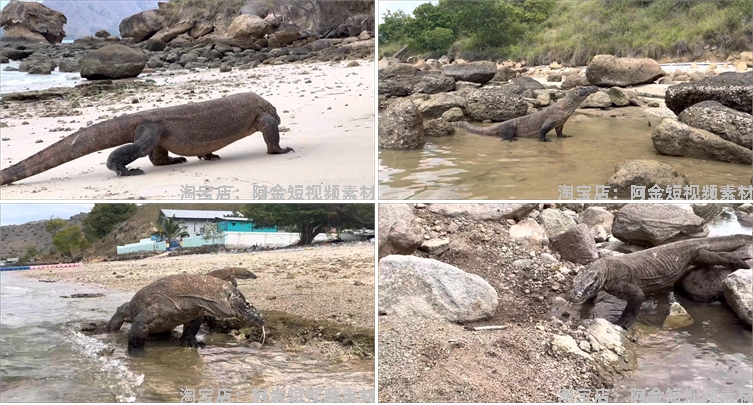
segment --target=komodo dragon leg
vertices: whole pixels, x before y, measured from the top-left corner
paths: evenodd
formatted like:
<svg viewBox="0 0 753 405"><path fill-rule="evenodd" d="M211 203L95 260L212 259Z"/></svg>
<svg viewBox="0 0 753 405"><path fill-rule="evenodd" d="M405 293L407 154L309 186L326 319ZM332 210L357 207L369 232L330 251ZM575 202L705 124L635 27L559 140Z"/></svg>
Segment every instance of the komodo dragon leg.
<svg viewBox="0 0 753 405"><path fill-rule="evenodd" d="M564 123L563 124L556 126L555 129L556 133L559 138L563 138L572 137L564 134L563 135L563 131Z"/></svg>
<svg viewBox="0 0 753 405"><path fill-rule="evenodd" d="M269 114L263 114L257 118L257 129L261 131L268 149L267 154L284 154L290 152L295 152L292 147L281 148L279 143L280 139L279 132L279 122L276 118Z"/></svg>
<svg viewBox="0 0 753 405"><path fill-rule="evenodd" d="M128 313L129 301L118 308L113 316L109 322L107 326L107 330L111 332L119 331L125 321Z"/></svg>
<svg viewBox="0 0 753 405"><path fill-rule="evenodd" d="M183 325L183 333L180 340L180 346L187 347L195 348L202 347L202 348L206 346L204 342L197 341L196 336L203 322L203 316L194 320L189 323Z"/></svg>
<svg viewBox="0 0 753 405"><path fill-rule="evenodd" d="M724 266L733 270L750 268L746 262L735 253L727 252L714 252L703 249L697 251L693 260L692 264L707 266Z"/></svg>
<svg viewBox="0 0 753 405"><path fill-rule="evenodd" d="M153 305L140 313L133 319L130 331L128 345L128 352L132 351L143 350L147 338L149 334L150 326L164 322L164 317L160 315L160 307Z"/></svg>
<svg viewBox="0 0 753 405"><path fill-rule="evenodd" d="M106 166L109 169L116 172L118 176L127 176L140 175L144 173L141 169L128 169L126 166L137 159L151 154L159 144L161 136L164 131L164 127L158 123L148 122L139 126L134 137L134 142L117 148L108 157Z"/></svg>
<svg viewBox="0 0 753 405"><path fill-rule="evenodd" d="M516 124L512 123L511 124L503 129L502 134L502 139L504 140L513 141L517 141L516 134L517 128Z"/></svg>
<svg viewBox="0 0 753 405"><path fill-rule="evenodd" d="M538 132L539 136L539 140L543 142L551 142L551 140L547 138L546 139L546 134L557 126L557 120L553 118L549 118L541 127Z"/></svg>
<svg viewBox="0 0 753 405"><path fill-rule="evenodd" d="M169 165L183 163L188 161L185 157L170 157L167 150L159 146L158 146L149 154L149 158L153 165L156 166Z"/></svg>
<svg viewBox="0 0 753 405"><path fill-rule="evenodd" d="M220 156L210 153L197 157L201 160L205 160L209 161L214 160L220 160Z"/></svg>
<svg viewBox="0 0 753 405"><path fill-rule="evenodd" d="M611 283L609 287L604 289L606 292L620 299L627 301L627 304L620 317L615 323L617 326L621 326L625 330L629 329L634 322L640 309L642 304L645 300L645 294L637 285L618 280Z"/></svg>

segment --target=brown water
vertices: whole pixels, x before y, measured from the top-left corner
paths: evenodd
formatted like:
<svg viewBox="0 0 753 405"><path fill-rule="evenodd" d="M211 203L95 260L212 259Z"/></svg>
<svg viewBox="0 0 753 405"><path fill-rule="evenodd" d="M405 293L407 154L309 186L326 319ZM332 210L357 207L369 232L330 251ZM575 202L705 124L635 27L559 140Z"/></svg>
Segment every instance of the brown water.
<svg viewBox="0 0 753 405"><path fill-rule="evenodd" d="M603 185L614 173L616 165L626 160L641 159L655 160L668 164L686 176L692 185L750 185L752 166L661 155L654 148L650 137L653 129L662 121L657 117L646 118L642 108L628 107L603 113L575 113L565 125L564 133L572 138L558 139L553 131L547 136L553 142L543 143L534 138L524 138L515 142L503 141L499 138L470 134L460 129L452 136L428 139L428 144L421 150L394 150L380 149L379 192L382 199L559 199L558 185L591 186L591 200L598 185Z"/></svg>
<svg viewBox="0 0 753 405"><path fill-rule="evenodd" d="M213 389L211 402L217 402L218 388L229 389L231 401L252 402L254 389L282 389L285 395L289 389L331 389L360 391L374 389L374 361L361 361L351 364L334 363L316 355L281 350L272 346L255 347L238 341L226 334L199 334L199 339L206 343L206 348L196 350L177 347L177 339L149 340L142 356L130 356L126 354L128 324L117 334L86 335L77 331L79 325L93 321L107 321L119 305L129 300L132 294L93 288L89 292L103 292L106 297L79 299L63 299L59 297L82 287L58 283L42 283L7 271L0 274L0 402L177 402L181 400L181 388L197 389Z"/></svg>

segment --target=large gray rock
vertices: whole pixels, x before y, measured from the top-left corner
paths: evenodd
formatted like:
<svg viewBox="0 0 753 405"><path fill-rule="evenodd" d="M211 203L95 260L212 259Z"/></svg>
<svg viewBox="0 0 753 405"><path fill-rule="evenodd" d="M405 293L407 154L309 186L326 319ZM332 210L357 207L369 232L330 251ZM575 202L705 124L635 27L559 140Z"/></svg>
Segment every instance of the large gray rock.
<svg viewBox="0 0 753 405"><path fill-rule="evenodd" d="M681 156L735 163L751 164L753 160L753 155L749 149L726 140L713 133L704 130L691 127L674 119L666 118L655 128L651 138L656 150L662 154L674 156Z"/></svg>
<svg viewBox="0 0 753 405"><path fill-rule="evenodd" d="M749 149L753 149L753 115L735 110L727 107L716 101L704 101L685 109L678 116L679 121L690 126L711 132L726 140Z"/></svg>
<svg viewBox="0 0 753 405"><path fill-rule="evenodd" d="M740 269L729 275L724 282L724 295L727 302L745 325L750 329L753 324L753 270L749 269Z"/></svg>
<svg viewBox="0 0 753 405"><path fill-rule="evenodd" d="M122 20L119 27L120 36L124 38L132 38L136 42L140 42L149 38L162 29L164 23L162 17L158 14L157 10L148 10L133 15Z"/></svg>
<svg viewBox="0 0 753 405"><path fill-rule="evenodd" d="M528 105L523 98L515 94L499 89L478 89L469 91L465 93L465 101L467 112L474 120L479 121L489 120L494 121L504 121L525 115L528 109Z"/></svg>
<svg viewBox="0 0 753 405"><path fill-rule="evenodd" d="M59 71L62 72L75 72L79 71L79 60L77 59L70 58L66 58L59 61Z"/></svg>
<svg viewBox="0 0 753 405"><path fill-rule="evenodd" d="M443 319L453 322L464 322L477 320L489 317L495 313L498 303L497 291L487 282L479 276L465 272L453 266L435 260L409 256L390 255L379 260L379 312L388 315L404 317L416 316L437 319Z"/></svg>
<svg viewBox="0 0 753 405"><path fill-rule="evenodd" d="M612 100L609 95L602 91L598 91L590 95L580 104L580 108L609 108L612 104Z"/></svg>
<svg viewBox="0 0 753 405"><path fill-rule="evenodd" d="M239 39L260 38L272 33L273 29L271 24L267 21L253 14L241 14L233 19L233 21L227 29L227 36L233 38Z"/></svg>
<svg viewBox="0 0 753 405"><path fill-rule="evenodd" d="M423 236L416 217L413 212L412 208L407 204L379 204L378 246L379 258L389 255L410 255L423 244Z"/></svg>
<svg viewBox="0 0 753 405"><path fill-rule="evenodd" d="M511 239L519 242L523 245L531 247L542 247L550 244L545 229L534 220L532 219L525 219L510 227L509 232Z"/></svg>
<svg viewBox="0 0 753 405"><path fill-rule="evenodd" d="M453 135L455 132L455 127L451 124L443 119L433 119L431 120L425 121L424 128L424 132L426 137L440 137Z"/></svg>
<svg viewBox="0 0 753 405"><path fill-rule="evenodd" d="M730 108L749 114L753 113L753 72L745 73L726 73L704 79L700 81L680 84L669 87L666 92L665 99L667 107L677 115L687 108L700 102L710 100L717 101Z"/></svg>
<svg viewBox="0 0 753 405"><path fill-rule="evenodd" d="M716 217L724 211L724 207L720 204L716 203L703 203L701 204L692 204L691 207L694 213L706 221L710 221Z"/></svg>
<svg viewBox="0 0 753 405"><path fill-rule="evenodd" d="M495 75L497 70L495 62L486 61L481 62L473 62L467 63L446 65L442 66L442 71L444 75L452 77L457 81L464 81L483 84L491 80Z"/></svg>
<svg viewBox="0 0 753 405"><path fill-rule="evenodd" d="M491 203L485 203L481 204L430 204L426 206L428 211L447 217L464 217L476 220L490 220L497 221L507 219L519 219L525 217L536 208L537 204L531 203L505 203L501 204Z"/></svg>
<svg viewBox="0 0 753 405"><path fill-rule="evenodd" d="M714 266L712 267L695 267L688 271L688 272L679 283L679 286L682 290L684 295L696 301L703 302L712 302L719 298L723 293L723 281L734 271L720 266Z"/></svg>
<svg viewBox="0 0 753 405"><path fill-rule="evenodd" d="M606 91L606 93L610 98L612 103L616 106L621 107L628 106L630 103L630 96L627 91L619 87L613 87Z"/></svg>
<svg viewBox="0 0 753 405"><path fill-rule="evenodd" d="M584 224L580 224L575 227L571 228L565 232L553 237L551 241L551 246L554 251L559 252L562 259L568 261L579 264L589 264L599 258L595 243L594 234L591 230L589 225Z"/></svg>
<svg viewBox="0 0 753 405"><path fill-rule="evenodd" d="M586 77L589 83L598 86L618 86L623 87L652 82L661 77L667 75L655 60L648 58L617 58L611 55L596 55L588 65L586 72Z"/></svg>
<svg viewBox="0 0 753 405"><path fill-rule="evenodd" d="M419 105L419 109L423 117L428 118L437 118L441 117L443 113L453 108L457 107L464 111L466 110L465 102L465 98L453 92L451 93L440 93L431 95L429 99L423 102Z"/></svg>
<svg viewBox="0 0 753 405"><path fill-rule="evenodd" d="M378 82L378 94L393 97L404 97L413 94L415 78L406 76L399 76L388 79L380 79Z"/></svg>
<svg viewBox="0 0 753 405"><path fill-rule="evenodd" d="M616 166L614 175L607 180L606 185L612 190L616 190L617 194L624 195L629 195L631 191L631 186L644 187L646 191L657 184L662 190L666 190L667 186L679 185L684 187L690 183L685 175L677 171L667 164L651 160L631 160L620 163Z"/></svg>
<svg viewBox="0 0 753 405"><path fill-rule="evenodd" d="M638 366L638 359L637 354L623 329L602 318L597 318L594 323L588 326L586 330L587 338L591 351L591 357L604 368L602 369L614 375L621 375L636 369Z"/></svg>
<svg viewBox="0 0 753 405"><path fill-rule="evenodd" d="M80 59L79 64L81 77L91 80L114 79L120 79L138 76L144 68L148 59L144 52L118 44L112 44L89 52Z"/></svg>
<svg viewBox="0 0 753 405"><path fill-rule="evenodd" d="M406 63L395 63L387 66L383 68L378 70L379 81L380 80L392 78L398 76L416 76L417 69L413 65Z"/></svg>
<svg viewBox="0 0 753 405"><path fill-rule="evenodd" d="M602 207L588 207L578 215L580 225L581 224L585 224L592 228L596 226L602 226L605 231L611 235L614 218L614 215Z"/></svg>
<svg viewBox="0 0 753 405"><path fill-rule="evenodd" d="M546 230L548 236L550 240L569 230L577 225L572 218L561 211L557 209L548 208L542 211L538 218L538 220Z"/></svg>
<svg viewBox="0 0 753 405"><path fill-rule="evenodd" d="M6 31L1 41L26 42L57 44L61 43L66 34L63 28L68 21L64 14L54 10L38 2L11 1L0 11L0 26Z"/></svg>
<svg viewBox="0 0 753 405"><path fill-rule="evenodd" d="M563 90L568 90L576 87L583 86L589 86L590 84L586 76L582 75L572 74L573 75L566 76L560 87Z"/></svg>
<svg viewBox="0 0 753 405"><path fill-rule="evenodd" d="M685 208L676 204L628 204L619 210L614 220L612 232L614 236L624 242L644 246L657 246L681 240L706 237L709 232L708 227L703 219L693 213L690 207Z"/></svg>
<svg viewBox="0 0 753 405"><path fill-rule="evenodd" d="M516 94L521 95L528 90L532 91L531 92L544 89L544 85L538 81L532 78L525 76L519 76L512 79L508 85L504 86L504 89L509 92Z"/></svg>
<svg viewBox="0 0 753 405"><path fill-rule="evenodd" d="M433 94L447 92L455 90L455 81L453 78L446 76L422 76L418 82L416 82L413 88L413 93L418 93Z"/></svg>
<svg viewBox="0 0 753 405"><path fill-rule="evenodd" d="M392 103L381 116L378 131L380 147L390 149L413 149L422 147L425 143L425 136L422 116L412 101L408 99L401 99Z"/></svg>

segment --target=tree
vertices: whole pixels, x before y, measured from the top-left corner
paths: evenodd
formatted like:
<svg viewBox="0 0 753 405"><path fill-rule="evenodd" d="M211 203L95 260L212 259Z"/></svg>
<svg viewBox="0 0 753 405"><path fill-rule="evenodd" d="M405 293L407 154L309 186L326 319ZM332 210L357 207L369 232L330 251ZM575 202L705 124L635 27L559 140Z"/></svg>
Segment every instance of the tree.
<svg viewBox="0 0 753 405"><path fill-rule="evenodd" d="M19 260L20 263L30 263L34 262L35 257L37 256L38 252L35 246L31 246L27 247L26 252Z"/></svg>
<svg viewBox="0 0 753 405"><path fill-rule="evenodd" d="M189 236L189 233L185 232L186 228L183 222L176 219L174 214L172 217L163 217L161 222L155 224L157 231L152 234L152 236L156 236L161 238L166 241L169 246L170 241L176 238Z"/></svg>
<svg viewBox="0 0 753 405"><path fill-rule="evenodd" d="M214 244L216 244L216 240L224 238L224 231L220 228L219 224L205 224L201 229L203 236L203 240L210 241Z"/></svg>
<svg viewBox="0 0 753 405"><path fill-rule="evenodd" d="M88 243L80 227L76 226L71 226L57 233L53 238L53 244L57 249L57 250L73 259L74 257L74 249L82 250L88 247Z"/></svg>
<svg viewBox="0 0 753 405"><path fill-rule="evenodd" d="M264 227L276 226L289 228L300 234L299 245L310 245L316 236L328 227L345 227L358 226L373 229L375 221L374 204L247 204L241 212L256 225Z"/></svg>
<svg viewBox="0 0 753 405"><path fill-rule="evenodd" d="M67 221L53 216L45 224L46 230L51 233L54 237L61 229L67 225Z"/></svg>
<svg viewBox="0 0 753 405"><path fill-rule="evenodd" d="M118 225L130 218L138 209L135 204L96 204L92 210L83 221L83 231L89 241L100 239L109 233Z"/></svg>

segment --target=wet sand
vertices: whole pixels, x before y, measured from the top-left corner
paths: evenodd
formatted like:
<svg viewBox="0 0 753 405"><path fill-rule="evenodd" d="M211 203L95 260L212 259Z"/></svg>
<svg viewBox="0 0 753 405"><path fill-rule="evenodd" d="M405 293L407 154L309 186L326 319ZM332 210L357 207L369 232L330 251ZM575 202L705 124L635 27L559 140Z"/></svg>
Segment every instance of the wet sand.
<svg viewBox="0 0 753 405"><path fill-rule="evenodd" d="M230 186L229 199L253 199L253 185L272 187L279 184L287 193L289 187L314 185L339 187L341 195L345 186L373 186L374 149L373 60L357 60L359 66L347 67L349 61L257 66L253 69L220 73L216 68L198 72L172 71L141 75L138 79L152 79L158 85L75 100L51 100L32 103L9 102L0 116L0 122L8 125L2 132L2 154L0 167L4 169L55 143L63 136L70 135L90 121L97 123L122 114L219 98L224 95L250 91L257 93L273 104L282 120L281 147L293 147L296 152L283 155L266 155L266 146L259 132L215 152L222 159L218 161L202 161L190 156L187 163L156 167L146 158L139 159L128 167L144 169L145 175L120 178L105 167L106 158L114 148L88 155L0 189L2 199L181 199L181 186ZM212 198L218 198L216 188ZM131 104L135 97L139 103Z"/></svg>

